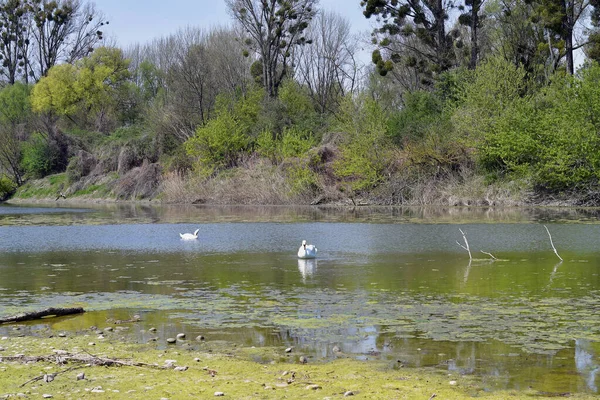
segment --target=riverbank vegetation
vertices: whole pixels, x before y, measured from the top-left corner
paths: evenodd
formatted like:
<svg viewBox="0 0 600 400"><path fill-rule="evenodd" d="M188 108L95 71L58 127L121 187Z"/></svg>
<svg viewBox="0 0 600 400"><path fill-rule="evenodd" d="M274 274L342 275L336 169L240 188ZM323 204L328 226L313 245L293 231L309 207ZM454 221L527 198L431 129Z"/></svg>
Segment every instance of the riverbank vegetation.
<svg viewBox="0 0 600 400"><path fill-rule="evenodd" d="M233 25L208 29L188 27L171 35L121 49L110 45L101 32L106 22L99 11L81 1L35 1L4 1L0 10L4 83L0 91L0 191L4 199L78 199L157 200L170 203L457 205L565 204L600 205L600 136L600 75L596 5L592 1L558 5L547 1L482 1L451 4L393 1L362 1L364 14L379 24L370 38L352 36L349 21L309 0L263 3L246 0L227 0ZM372 64L361 64L359 46L372 45ZM44 40L53 40L52 52Z"/></svg>

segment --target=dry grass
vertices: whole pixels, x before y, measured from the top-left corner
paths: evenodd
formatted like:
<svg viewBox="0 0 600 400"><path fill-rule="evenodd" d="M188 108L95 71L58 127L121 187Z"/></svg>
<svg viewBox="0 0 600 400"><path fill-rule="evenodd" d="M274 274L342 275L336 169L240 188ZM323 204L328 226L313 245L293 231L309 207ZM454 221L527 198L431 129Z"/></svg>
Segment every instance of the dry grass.
<svg viewBox="0 0 600 400"><path fill-rule="evenodd" d="M191 176L184 177L175 173L169 173L164 177L161 189L162 193L161 198L162 202L174 203L241 204L257 204L268 205L293 204L297 202L296 196L291 195L291 189L282 171L266 162L261 160L240 167L223 172L215 177L209 179Z"/></svg>

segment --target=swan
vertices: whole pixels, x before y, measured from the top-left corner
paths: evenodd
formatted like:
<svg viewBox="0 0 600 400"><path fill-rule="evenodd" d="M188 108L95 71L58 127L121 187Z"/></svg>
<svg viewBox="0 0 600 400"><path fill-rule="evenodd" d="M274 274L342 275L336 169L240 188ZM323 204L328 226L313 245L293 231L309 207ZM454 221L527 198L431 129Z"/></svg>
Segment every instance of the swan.
<svg viewBox="0 0 600 400"><path fill-rule="evenodd" d="M298 258L305 259L311 259L316 257L317 249L314 245L308 245L306 244L306 240L303 240L301 245L298 251Z"/></svg>
<svg viewBox="0 0 600 400"><path fill-rule="evenodd" d="M191 233L181 233L179 234L182 240L193 240L198 238L198 235L199 229L196 229L193 234Z"/></svg>

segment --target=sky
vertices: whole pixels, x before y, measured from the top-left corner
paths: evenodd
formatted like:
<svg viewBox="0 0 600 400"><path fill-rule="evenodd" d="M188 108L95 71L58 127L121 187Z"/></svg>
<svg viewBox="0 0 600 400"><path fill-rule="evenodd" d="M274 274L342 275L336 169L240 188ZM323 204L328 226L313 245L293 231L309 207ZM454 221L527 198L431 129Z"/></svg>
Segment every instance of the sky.
<svg viewBox="0 0 600 400"><path fill-rule="evenodd" d="M229 14L224 0L146 0L142 2L138 0L90 0L96 4L96 9L104 14L109 23L104 29L105 37L114 39L119 47L126 47L136 43L143 44L151 41L156 38L164 37L177 32L180 28L191 27L210 28L216 26L225 26L231 24L232 20ZM334 11L348 20L351 25L353 33L371 32L371 22L364 17L360 5L360 0L320 0L319 8L323 10Z"/></svg>

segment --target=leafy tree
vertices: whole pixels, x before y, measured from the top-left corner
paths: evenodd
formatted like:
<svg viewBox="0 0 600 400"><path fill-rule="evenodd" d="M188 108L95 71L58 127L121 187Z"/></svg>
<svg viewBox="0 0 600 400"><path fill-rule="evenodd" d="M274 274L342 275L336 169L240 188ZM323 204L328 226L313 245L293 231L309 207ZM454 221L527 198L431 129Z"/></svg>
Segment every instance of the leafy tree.
<svg viewBox="0 0 600 400"><path fill-rule="evenodd" d="M128 61L124 59L121 49L103 47L98 49L88 57L81 60L77 65L63 64L53 67L49 72L48 76L43 78L34 86L32 94L32 103L34 111L43 112L52 112L66 117L79 125L85 125L90 115L95 118L95 128L106 133L110 125L107 120L119 105L119 100L127 89L126 83L130 75L128 68Z"/></svg>
<svg viewBox="0 0 600 400"><path fill-rule="evenodd" d="M276 97L281 83L284 78L289 72L289 61L296 46L309 44L310 40L304 37L303 33L316 12L315 7L319 0L226 0L227 5L234 18L243 28L249 37L246 43L259 57L262 64L262 81L267 93L271 97Z"/></svg>
<svg viewBox="0 0 600 400"><path fill-rule="evenodd" d="M27 142L23 143L23 150L22 167L27 174L32 178L40 178L57 171L63 167L64 161L60 150L57 146L57 142L47 140L43 135L36 133L31 136Z"/></svg>

